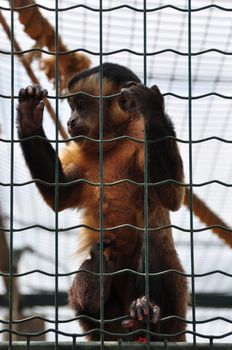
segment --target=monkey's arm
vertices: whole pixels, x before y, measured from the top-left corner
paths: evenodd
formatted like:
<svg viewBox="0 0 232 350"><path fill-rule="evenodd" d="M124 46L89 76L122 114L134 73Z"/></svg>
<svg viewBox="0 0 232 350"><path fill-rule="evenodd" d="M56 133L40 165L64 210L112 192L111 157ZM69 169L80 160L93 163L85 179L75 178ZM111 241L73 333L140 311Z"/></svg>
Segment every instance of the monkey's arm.
<svg viewBox="0 0 232 350"><path fill-rule="evenodd" d="M128 111L131 108L136 110L143 115L144 119L147 140L149 140L147 148L148 154L148 180L155 183L167 180L173 180L182 183L184 178L182 161L175 138L176 134L172 122L164 111L164 100L157 86L149 88L142 84L138 84L122 90L122 93L126 99ZM167 208L171 210L177 210L180 206L182 202L184 190L183 186L182 186L172 182L155 186L154 188L162 204ZM162 139L166 137L170 138Z"/></svg>
<svg viewBox="0 0 232 350"><path fill-rule="evenodd" d="M30 86L25 89L21 89L19 93L19 104L17 110L17 121L18 135L19 139L31 136L39 136L43 138L34 138L27 140L22 140L21 145L26 162L30 170L33 179L38 179L50 183L55 183L56 160L58 173L57 179L58 183L66 183L71 180L74 180L68 175L63 172L60 160L55 157L57 157L55 151L47 139L43 129L42 122L44 105L42 101L47 96L47 91L42 89L38 86L34 87ZM58 186L58 196L59 202L56 210L62 210L68 207L72 207L72 196L70 196L74 186ZM50 205L52 209L55 209L55 185L48 185L36 182L36 184L45 201Z"/></svg>
<svg viewBox="0 0 232 350"><path fill-rule="evenodd" d="M145 126L147 139L152 141L148 143L148 173L149 181L154 182L158 182L166 180L173 180L182 183L184 178L182 161L175 138L176 134L173 125L168 116L164 112L162 105L160 109L155 97L154 99L151 108L145 112ZM177 210L182 203L184 191L184 187L175 183L169 183L167 184L162 184L155 187L155 189L158 194L160 200L164 206L171 210ZM161 95L157 87L153 93L159 95L161 100ZM172 137L158 141L159 139L170 136Z"/></svg>

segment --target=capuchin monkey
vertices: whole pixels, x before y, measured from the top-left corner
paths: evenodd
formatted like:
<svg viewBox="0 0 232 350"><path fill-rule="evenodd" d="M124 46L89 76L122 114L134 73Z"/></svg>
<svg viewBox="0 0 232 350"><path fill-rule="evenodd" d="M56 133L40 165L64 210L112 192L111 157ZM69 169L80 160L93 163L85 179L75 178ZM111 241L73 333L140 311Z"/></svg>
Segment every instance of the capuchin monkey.
<svg viewBox="0 0 232 350"><path fill-rule="evenodd" d="M135 340L142 336L146 337L146 332L138 329L146 329L146 323L150 322L151 340L185 341L185 322L188 299L187 283L182 266L176 252L171 232L169 211L175 211L181 206L184 190L182 185L184 178L182 161L175 138L176 134L172 123L165 111L163 95L155 84L150 88L142 84L138 77L130 70L117 64L105 63L102 68L102 96L115 95L102 100L103 136L102 151L103 155L102 172L103 183L102 200L100 190L99 133L99 110L100 80L99 67L92 68L74 76L68 83L69 94L68 101L71 111L71 116L67 122L69 134L73 137L61 154L56 165L56 153L46 137L42 124L44 104L43 100L47 95L47 91L38 86L30 86L19 91L19 100L17 121L19 137L26 162L33 178L43 181L36 184L43 198L52 209L58 211L70 208L83 209L83 226L79 251L88 255L79 268L99 273L100 259L100 211L103 215L103 242L104 296L104 319L109 320L124 316L123 319L104 323L105 340L115 340L119 338L118 333L126 334L123 339ZM69 301L77 316L82 315L80 323L89 340L100 340L99 322L100 314L100 277L81 270L76 274L69 292ZM147 180L149 184L147 191L148 204L147 219L145 223L144 198L145 185L144 166L144 132L147 140ZM149 281L149 296L145 292L145 225L148 221L148 259ZM55 202L55 179L58 180L57 190L59 202ZM22 139L30 136L41 136L38 138ZM141 273L137 274L123 269L128 269ZM90 320L84 316L89 316L97 321ZM57 166L59 175L54 175ZM107 273L122 271L112 275Z"/></svg>

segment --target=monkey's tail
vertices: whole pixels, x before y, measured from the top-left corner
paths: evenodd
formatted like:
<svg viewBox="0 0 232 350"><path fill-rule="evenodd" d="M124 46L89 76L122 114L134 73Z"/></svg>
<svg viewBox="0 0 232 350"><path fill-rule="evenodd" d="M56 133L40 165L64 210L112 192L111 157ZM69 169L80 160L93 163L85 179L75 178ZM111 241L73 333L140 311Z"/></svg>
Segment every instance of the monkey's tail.
<svg viewBox="0 0 232 350"><path fill-rule="evenodd" d="M194 192L192 198L193 213L199 218L202 223L206 224L206 226L212 226L211 230L218 236L228 245L232 248L232 231L229 231L230 227L216 214L207 206L205 202L198 197ZM184 199L184 203L190 210L190 193L189 188L186 187L186 189Z"/></svg>

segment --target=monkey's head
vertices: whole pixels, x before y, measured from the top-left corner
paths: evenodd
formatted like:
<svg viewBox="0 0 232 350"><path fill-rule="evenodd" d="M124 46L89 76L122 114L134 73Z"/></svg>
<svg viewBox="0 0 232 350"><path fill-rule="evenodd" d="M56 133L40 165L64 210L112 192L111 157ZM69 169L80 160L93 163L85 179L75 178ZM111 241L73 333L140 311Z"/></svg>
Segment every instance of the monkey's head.
<svg viewBox="0 0 232 350"><path fill-rule="evenodd" d="M68 130L71 136L74 137L80 135L88 136L94 139L99 139L99 107L100 83L99 66L94 68L84 71L76 75L69 81L68 88L70 94L78 93L68 98L68 100L71 110L71 116L68 122ZM103 106L103 135L105 139L123 135L129 123L134 116L123 110L120 104L120 96L114 96L116 97L103 98L102 108ZM139 79L133 72L126 68L117 64L105 63L103 67L102 94L104 97L111 95L118 94L122 88L128 86L131 82L140 83ZM77 138L76 141L81 144L86 140L82 138Z"/></svg>

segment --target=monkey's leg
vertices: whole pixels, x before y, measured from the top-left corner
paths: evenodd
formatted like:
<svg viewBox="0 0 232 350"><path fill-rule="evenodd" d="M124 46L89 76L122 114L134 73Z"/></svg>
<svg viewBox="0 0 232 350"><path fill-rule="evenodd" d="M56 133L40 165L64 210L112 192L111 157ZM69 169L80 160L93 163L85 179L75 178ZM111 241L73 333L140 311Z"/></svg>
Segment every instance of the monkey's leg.
<svg viewBox="0 0 232 350"><path fill-rule="evenodd" d="M85 271L81 271L76 274L72 285L69 291L69 302L72 308L74 309L77 316L83 315L98 319L100 314L100 294L101 296L99 271L100 263L100 246L98 242L91 247L90 255L90 259L85 260L80 267L80 270L87 270ZM104 303L106 306L106 310L111 308L106 305L112 299L111 292L112 276L104 276ZM84 318L80 318L80 322L85 332L95 328L100 328L99 322L95 322ZM107 259L103 253L104 273L112 272L114 265L112 261ZM89 339L99 339L99 334L97 332L89 336ZM109 239L105 239L104 244L104 250L110 244Z"/></svg>
<svg viewBox="0 0 232 350"><path fill-rule="evenodd" d="M38 179L50 183L55 183L56 155L55 151L47 139L43 129L42 123L44 106L43 100L47 95L47 91L42 89L38 86L30 86L25 89L21 89L19 92L19 102L17 110L17 123L19 139L32 136L40 136L30 139L21 141L21 145L26 162L34 179ZM55 186L43 184L37 182L36 184L45 200L54 210L55 206ZM68 187L59 187L59 205L57 209L61 210L66 207L66 200L68 203L70 195L72 185ZM58 159L58 183L64 183L70 180L63 172L60 160Z"/></svg>
<svg viewBox="0 0 232 350"><path fill-rule="evenodd" d="M161 317L164 319L159 322L158 334L168 334L167 341L185 341L185 337L186 321L185 323L187 309L189 298L187 282L182 265L176 251L172 237L171 228L158 231L150 231L149 240L149 271L152 273L156 273L167 272L163 274L150 276L149 283L150 299L156 302L160 307ZM158 339L162 339L159 336Z"/></svg>

